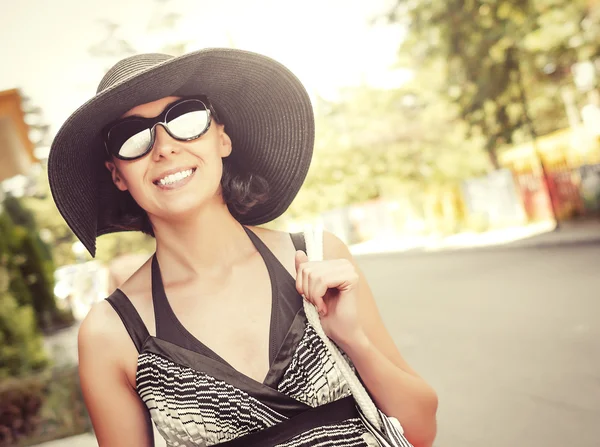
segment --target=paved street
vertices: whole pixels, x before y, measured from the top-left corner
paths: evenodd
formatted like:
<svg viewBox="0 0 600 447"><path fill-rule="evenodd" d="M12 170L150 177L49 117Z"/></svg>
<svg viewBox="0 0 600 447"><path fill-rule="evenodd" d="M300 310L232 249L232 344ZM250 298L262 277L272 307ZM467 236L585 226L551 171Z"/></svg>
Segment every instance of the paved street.
<svg viewBox="0 0 600 447"><path fill-rule="evenodd" d="M434 253L385 254L359 257L359 262L366 274L377 299L385 321L408 361L435 387L440 397L439 430L436 447L561 447L565 446L598 447L600 434L600 243L590 245L576 244ZM78 447L97 445L91 436L59 441L56 445ZM70 339L67 333L61 335L63 340Z"/></svg>
<svg viewBox="0 0 600 447"><path fill-rule="evenodd" d="M449 253L364 256L360 261L378 301L385 321L407 359L437 390L440 398L438 447L555 447L569 445L580 447L598 447L600 438L600 244Z"/></svg>

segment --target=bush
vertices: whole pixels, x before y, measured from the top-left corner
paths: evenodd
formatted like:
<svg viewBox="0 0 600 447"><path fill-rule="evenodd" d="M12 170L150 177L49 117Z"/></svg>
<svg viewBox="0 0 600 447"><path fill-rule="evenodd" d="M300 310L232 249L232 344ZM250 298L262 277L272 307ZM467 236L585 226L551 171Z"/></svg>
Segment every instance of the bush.
<svg viewBox="0 0 600 447"><path fill-rule="evenodd" d="M0 266L0 380L7 377L25 374L42 369L47 363L47 357L43 346L42 335L38 332L34 313L31 306L19 306L17 302L6 289L7 282L7 271Z"/></svg>
<svg viewBox="0 0 600 447"><path fill-rule="evenodd" d="M10 293L16 300L19 305L29 305L33 306L38 327L47 332L62 328L73 323L74 319L72 315L68 315L69 311L62 311L57 308L54 292L54 274L55 268L50 249L39 237L33 213L21 205L20 200L10 196L3 202L4 212L0 209L0 265L4 265L10 275Z"/></svg>
<svg viewBox="0 0 600 447"><path fill-rule="evenodd" d="M0 389L0 446L4 446L15 445L22 439L35 433L36 428L39 424L39 414L43 400L43 384L34 379L25 379L21 380L13 379L2 382Z"/></svg>
<svg viewBox="0 0 600 447"><path fill-rule="evenodd" d="M19 445L20 446L29 446L52 440L75 435L91 430L91 424L85 408L80 388L77 367L70 367L66 369L54 370L23 378L14 378L0 383L0 447Z"/></svg>
<svg viewBox="0 0 600 447"><path fill-rule="evenodd" d="M21 275L18 263L22 260L13 254L15 239L15 228L7 214L0 212L0 380L8 376L23 374L43 368L48 363L43 347L42 339L37 327L37 323L34 311L31 305L31 297L29 289Z"/></svg>
<svg viewBox="0 0 600 447"><path fill-rule="evenodd" d="M39 235L38 227L36 220L32 211L26 207L22 205L21 200L10 195L7 195L3 203L6 212L10 217L14 224L25 229L36 241L38 243L41 254L44 260L52 261L52 253L50 247L42 241Z"/></svg>
<svg viewBox="0 0 600 447"><path fill-rule="evenodd" d="M21 241L18 235L17 227L13 223L9 215L0 210L0 266L4 266L9 275L9 284L8 288L10 293L17 301L18 305L28 305L32 304L32 300L31 293L21 273L21 266L26 260L24 256L18 253L18 249L21 245Z"/></svg>
<svg viewBox="0 0 600 447"><path fill-rule="evenodd" d="M20 266L21 275L25 279L32 298L32 304L36 314L39 326L44 329L50 329L54 324L54 318L58 312L54 294L54 267L50 261L44 260L44 256L39 241L34 238L31 233L27 232L23 227L17 227L15 232L21 243L19 249L19 251L24 259Z"/></svg>

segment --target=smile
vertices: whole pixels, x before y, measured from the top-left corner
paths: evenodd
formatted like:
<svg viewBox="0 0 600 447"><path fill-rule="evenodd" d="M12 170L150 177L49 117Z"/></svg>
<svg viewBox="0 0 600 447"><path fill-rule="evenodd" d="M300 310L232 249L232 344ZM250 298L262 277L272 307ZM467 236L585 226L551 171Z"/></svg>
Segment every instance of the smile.
<svg viewBox="0 0 600 447"><path fill-rule="evenodd" d="M193 175L196 170L196 168L189 169L170 174L153 182L155 185L165 187L175 185L187 179Z"/></svg>

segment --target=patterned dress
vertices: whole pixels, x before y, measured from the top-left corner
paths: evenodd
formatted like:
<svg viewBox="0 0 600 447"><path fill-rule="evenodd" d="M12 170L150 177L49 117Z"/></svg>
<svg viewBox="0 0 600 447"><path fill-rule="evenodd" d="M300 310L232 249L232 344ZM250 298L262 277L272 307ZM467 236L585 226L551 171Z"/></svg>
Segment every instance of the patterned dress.
<svg viewBox="0 0 600 447"><path fill-rule="evenodd" d="M151 418L169 446L257 446L302 447L373 446L377 445L361 421L345 382L320 338L306 320L302 306L302 299L295 289L295 280L260 239L251 230L245 229L266 264L272 284L272 307L270 329L270 368L264 382L259 382L239 372L197 339L180 323L170 306L164 290L158 263L155 256L152 263L152 288L157 336L151 336L134 307L122 291L117 290L107 299L121 318L139 353L136 380L137 392L149 410Z"/></svg>

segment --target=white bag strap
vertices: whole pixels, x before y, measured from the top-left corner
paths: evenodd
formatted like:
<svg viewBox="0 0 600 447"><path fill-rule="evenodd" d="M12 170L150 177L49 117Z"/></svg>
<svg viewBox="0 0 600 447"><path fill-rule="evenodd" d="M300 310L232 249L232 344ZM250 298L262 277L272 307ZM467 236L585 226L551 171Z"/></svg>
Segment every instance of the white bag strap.
<svg viewBox="0 0 600 447"><path fill-rule="evenodd" d="M356 403L366 419L378 429L382 429L382 422L377 408L357 376L337 347L327 336L324 332L320 322L320 318L314 305L306 300L303 300L305 313L308 321L323 341L346 381ZM304 234L309 261L319 261L323 260L323 232L321 227L310 227L305 230Z"/></svg>

